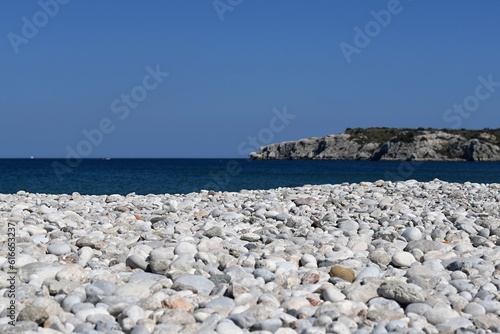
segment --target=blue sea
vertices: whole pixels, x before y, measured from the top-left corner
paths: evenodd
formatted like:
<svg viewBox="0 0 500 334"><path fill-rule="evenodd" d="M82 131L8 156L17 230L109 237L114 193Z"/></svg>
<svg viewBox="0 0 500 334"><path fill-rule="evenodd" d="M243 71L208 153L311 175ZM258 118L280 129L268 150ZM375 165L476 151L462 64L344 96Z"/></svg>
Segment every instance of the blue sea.
<svg viewBox="0 0 500 334"><path fill-rule="evenodd" d="M377 161L313 161L309 160L281 161L255 161L244 159L91 159L72 161L48 159L0 159L0 193L15 193L21 190L29 192L54 194L78 192L82 194L126 194L134 192L138 194L191 193L203 189L221 191L238 191L244 189L264 189L301 186L307 184L324 184L355 183L363 181L375 181L381 179L394 181L412 179L428 181L436 178L451 182L500 183L500 162L399 162Z"/></svg>

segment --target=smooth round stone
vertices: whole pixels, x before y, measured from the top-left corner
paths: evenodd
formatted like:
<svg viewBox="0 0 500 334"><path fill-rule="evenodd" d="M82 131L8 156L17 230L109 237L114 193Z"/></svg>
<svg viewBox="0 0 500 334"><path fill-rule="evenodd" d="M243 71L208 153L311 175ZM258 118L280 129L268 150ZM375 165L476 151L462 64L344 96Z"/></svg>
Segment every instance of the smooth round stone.
<svg viewBox="0 0 500 334"><path fill-rule="evenodd" d="M325 328L327 333L346 334L350 334L351 332L349 328L344 324L342 322L337 321L327 324Z"/></svg>
<svg viewBox="0 0 500 334"><path fill-rule="evenodd" d="M88 247L83 247L79 249L79 255L80 259L79 264L83 266L92 258L94 250L92 248Z"/></svg>
<svg viewBox="0 0 500 334"><path fill-rule="evenodd" d="M272 272L275 272L277 267L276 262L272 260L264 259L256 262L256 268L263 268L268 270Z"/></svg>
<svg viewBox="0 0 500 334"><path fill-rule="evenodd" d="M48 253L51 254L58 256L64 255L69 253L71 252L71 248L67 243L63 243L57 242L58 243L53 243L48 245L47 250Z"/></svg>
<svg viewBox="0 0 500 334"><path fill-rule="evenodd" d="M251 327L252 332L253 331L266 331L272 333L273 333L282 326L282 322L280 319L274 318L269 318L271 319L266 319L258 322Z"/></svg>
<svg viewBox="0 0 500 334"><path fill-rule="evenodd" d="M467 274L461 271L455 271L451 273L450 276L452 280L463 280L467 279Z"/></svg>
<svg viewBox="0 0 500 334"><path fill-rule="evenodd" d="M234 298L235 305L239 306L244 305L250 304L250 303L255 301L255 296L250 293L243 293Z"/></svg>
<svg viewBox="0 0 500 334"><path fill-rule="evenodd" d="M466 291L463 291L458 294L458 295L462 297L468 301L471 301L473 298L472 294L470 292Z"/></svg>
<svg viewBox="0 0 500 334"><path fill-rule="evenodd" d="M353 282L355 277L355 273L353 269L336 265L330 269L330 275L333 277L338 277L344 280L352 283Z"/></svg>
<svg viewBox="0 0 500 334"><path fill-rule="evenodd" d="M326 315L319 316L321 317L316 318L314 325L316 326L320 326L321 327L325 326L330 323L333 322L332 318Z"/></svg>
<svg viewBox="0 0 500 334"><path fill-rule="evenodd" d="M482 229L478 232L478 234L479 236L484 237L486 238L490 236L490 229L488 228L484 228Z"/></svg>
<svg viewBox="0 0 500 334"><path fill-rule="evenodd" d="M129 283L127 284L121 285L117 287L114 293L115 296L135 296L139 298L145 298L150 296L151 293L150 288L141 284Z"/></svg>
<svg viewBox="0 0 500 334"><path fill-rule="evenodd" d="M117 303L119 304L114 304L110 306L109 305L108 311L111 315L116 316L123 312L129 305L130 304L124 303Z"/></svg>
<svg viewBox="0 0 500 334"><path fill-rule="evenodd" d="M144 310L138 306L137 305L133 305L129 307L122 312L122 315L130 319L135 323L137 323L139 320L144 318Z"/></svg>
<svg viewBox="0 0 500 334"><path fill-rule="evenodd" d="M54 279L59 271L65 267L58 264L52 263L54 264L49 264L34 262L26 265L18 269L17 274L21 282L28 282L31 275L35 274L42 279L42 282L47 279Z"/></svg>
<svg viewBox="0 0 500 334"><path fill-rule="evenodd" d="M460 318L460 314L456 311L448 307L444 306L438 306L440 307L435 307L431 310L426 312L423 316L428 320L428 322L434 325L441 323L447 320L447 319Z"/></svg>
<svg viewBox="0 0 500 334"><path fill-rule="evenodd" d="M266 283L273 281L275 276L272 272L268 270L263 268L258 268L260 269L255 269L253 272L253 276L254 274L255 278L261 277L264 281Z"/></svg>
<svg viewBox="0 0 500 334"><path fill-rule="evenodd" d="M176 255L187 254L191 254L193 255L197 253L198 251L196 247L197 246L193 244L188 242L181 242L177 244L177 245L174 249L174 254Z"/></svg>
<svg viewBox="0 0 500 334"><path fill-rule="evenodd" d="M475 289L475 287L469 280L465 279L459 279L457 280L451 280L450 283L453 286L460 292L464 291L473 292Z"/></svg>
<svg viewBox="0 0 500 334"><path fill-rule="evenodd" d="M345 232L354 232L358 230L359 228L359 223L356 222L351 220L347 220L340 223L340 229Z"/></svg>
<svg viewBox="0 0 500 334"><path fill-rule="evenodd" d="M317 261L315 257L313 255L309 254L303 254L300 260L301 265L307 268L317 268Z"/></svg>
<svg viewBox="0 0 500 334"><path fill-rule="evenodd" d="M294 334L298 333L293 329L289 328L282 328L278 329L275 333L274 331L274 334ZM310 333L308 332L303 332L306 333Z"/></svg>
<svg viewBox="0 0 500 334"><path fill-rule="evenodd" d="M410 267L416 260L412 254L408 252L396 252L392 257L392 263L397 267Z"/></svg>
<svg viewBox="0 0 500 334"><path fill-rule="evenodd" d="M21 253L16 255L16 262L13 266L15 267L13 268L20 268L30 263L32 263L39 262L31 256L26 254Z"/></svg>
<svg viewBox="0 0 500 334"><path fill-rule="evenodd" d="M78 312L74 312L76 317L84 321L90 316L101 315L109 315L109 314L106 309L102 308L90 308L86 309L80 310Z"/></svg>
<svg viewBox="0 0 500 334"><path fill-rule="evenodd" d="M460 333L459 329L471 329L475 328L474 323L471 321L462 317L456 317L454 318L450 318L443 321L436 325L436 328L439 333Z"/></svg>
<svg viewBox="0 0 500 334"><path fill-rule="evenodd" d="M86 302L82 303L78 303L73 306L71 310L72 313L76 313L82 311L82 310L91 309L95 308L95 307L92 303Z"/></svg>
<svg viewBox="0 0 500 334"><path fill-rule="evenodd" d="M136 254L131 254L126 260L125 264L132 269L139 269L146 270L148 263L140 256Z"/></svg>
<svg viewBox="0 0 500 334"><path fill-rule="evenodd" d="M67 312L69 312L72 310L73 306L81 302L82 301L80 297L76 295L68 295L63 301L62 306L63 310Z"/></svg>
<svg viewBox="0 0 500 334"><path fill-rule="evenodd" d="M486 314L486 312L485 308L481 305L477 303L473 302L469 303L468 303L463 310L463 312L470 314L473 316L480 316Z"/></svg>
<svg viewBox="0 0 500 334"><path fill-rule="evenodd" d="M223 320L218 324L216 328L216 332L219 334L242 334L244 333L242 329L229 320Z"/></svg>
<svg viewBox="0 0 500 334"><path fill-rule="evenodd" d="M321 294L321 298L326 301L332 302L336 302L344 300L346 297L340 290L335 287L328 287L324 289L323 290Z"/></svg>
<svg viewBox="0 0 500 334"><path fill-rule="evenodd" d="M457 294L453 293L448 295L448 299L450 302L452 306L452 308L458 311L462 311L467 305L469 302L468 300Z"/></svg>
<svg viewBox="0 0 500 334"><path fill-rule="evenodd" d="M130 333L133 334L150 334L150 332L146 326L142 325L138 325L134 327Z"/></svg>
<svg viewBox="0 0 500 334"><path fill-rule="evenodd" d="M406 239L408 241L420 240L422 237L422 233L419 228L413 227L408 227L410 228L406 228L404 232L402 233L402 237Z"/></svg>
<svg viewBox="0 0 500 334"><path fill-rule="evenodd" d="M180 277L175 280L173 286L172 284L172 289L180 291L184 290L189 289L196 292L201 295L209 295L215 286L213 282L203 276L195 275L187 274L189 275L184 275Z"/></svg>
<svg viewBox="0 0 500 334"><path fill-rule="evenodd" d="M115 317L112 316L107 314L92 314L87 316L86 321L87 322L94 324L106 322L110 321L111 322L115 322Z"/></svg>
<svg viewBox="0 0 500 334"><path fill-rule="evenodd" d="M391 332L396 333L400 333L405 332L408 327L408 323L402 320L392 320L385 326L388 331Z"/></svg>
<svg viewBox="0 0 500 334"><path fill-rule="evenodd" d="M289 214L285 213L281 213L274 217L275 220L280 221L287 221L287 220L290 216Z"/></svg>

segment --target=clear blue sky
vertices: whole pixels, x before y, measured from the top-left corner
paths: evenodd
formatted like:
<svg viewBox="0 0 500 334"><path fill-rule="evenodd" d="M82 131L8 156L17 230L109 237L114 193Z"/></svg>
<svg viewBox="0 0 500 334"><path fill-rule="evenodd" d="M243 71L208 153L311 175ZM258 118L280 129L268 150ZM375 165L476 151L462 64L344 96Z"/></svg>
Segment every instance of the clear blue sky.
<svg viewBox="0 0 500 334"><path fill-rule="evenodd" d="M375 1L220 0L216 11L213 1L131 1L123 0L93 1L44 0L38 1L0 1L0 120L1 157L66 157L69 148L87 158L110 157L245 157L252 145L343 132L347 127L458 127L469 128L500 127L500 1L425 0ZM276 109L283 113L284 109L291 115L286 124L276 118ZM356 34L355 26L371 35L369 44ZM348 44L353 51L348 62L341 46ZM468 111L453 110L453 105L468 103ZM488 75L495 84L486 87L478 77L488 81ZM157 68L161 72L156 81L149 73ZM83 133L84 129L94 135L92 144ZM258 138L251 145L249 135ZM377 23L372 11L381 17Z"/></svg>

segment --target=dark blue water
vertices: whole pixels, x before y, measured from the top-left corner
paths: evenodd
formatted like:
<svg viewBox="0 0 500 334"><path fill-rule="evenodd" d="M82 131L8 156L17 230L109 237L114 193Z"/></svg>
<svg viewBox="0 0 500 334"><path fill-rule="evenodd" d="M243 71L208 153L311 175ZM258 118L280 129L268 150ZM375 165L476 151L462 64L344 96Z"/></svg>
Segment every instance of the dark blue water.
<svg viewBox="0 0 500 334"><path fill-rule="evenodd" d="M113 159L109 160L93 159L71 162L75 165L70 165L64 160L42 159L0 159L0 193L14 193L21 190L38 193L71 193L75 191L85 194L109 194L113 193L126 194L133 192L140 194L187 193L204 189L227 191L238 191L242 189L265 189L298 186L306 184L334 184L348 182L374 181L380 179L395 181L409 179L428 181L436 178L452 182L500 183L500 162L427 162L343 161L253 161L242 159Z"/></svg>

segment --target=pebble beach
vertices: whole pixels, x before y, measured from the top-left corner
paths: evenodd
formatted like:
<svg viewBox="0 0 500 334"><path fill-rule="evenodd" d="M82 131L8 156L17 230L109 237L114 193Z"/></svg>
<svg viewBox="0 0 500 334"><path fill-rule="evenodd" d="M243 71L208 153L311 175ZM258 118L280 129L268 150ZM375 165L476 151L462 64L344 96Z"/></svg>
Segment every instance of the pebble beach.
<svg viewBox="0 0 500 334"><path fill-rule="evenodd" d="M202 191L198 193L154 195L52 195L28 193L0 194L0 333L131 333L135 334L200 333L236 334L243 333L310 333L500 333L500 184L448 183L437 179L429 182L406 181L398 182L381 181L232 192ZM15 261L9 261L9 226L15 226ZM8 310L15 299L15 326ZM11 283L12 271L16 278L15 287Z"/></svg>

